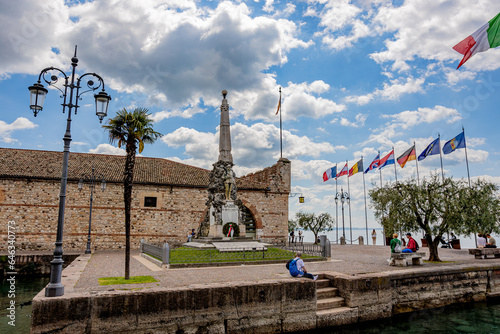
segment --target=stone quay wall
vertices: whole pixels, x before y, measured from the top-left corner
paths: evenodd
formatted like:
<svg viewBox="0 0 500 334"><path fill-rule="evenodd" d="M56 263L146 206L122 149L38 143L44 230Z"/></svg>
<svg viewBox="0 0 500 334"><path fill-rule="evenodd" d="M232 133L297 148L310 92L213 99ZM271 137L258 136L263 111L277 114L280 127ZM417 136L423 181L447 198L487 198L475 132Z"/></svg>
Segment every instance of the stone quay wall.
<svg viewBox="0 0 500 334"><path fill-rule="evenodd" d="M202 187L189 187L135 184L132 192L131 229L131 248L138 248L141 239L154 243L158 243L167 241L172 244L186 243L188 232L193 228L197 229L206 214L207 189ZM21 250L52 251L56 236L60 186L60 180L19 179L0 179L0 218L4 221L16 221L16 249ZM91 238L92 249L119 249L125 247L123 184L109 182L104 192L96 185L93 198ZM286 240L288 217L288 193L284 194L243 189L237 194L249 208L257 221L258 237L267 241L282 242ZM86 184L81 192L77 188L77 181L68 181L66 193L66 202L63 241L64 250L85 250L88 234L90 190ZM157 197L157 207L145 207L145 197ZM0 224L0 239L7 241L7 224ZM7 242L0 244L0 251L6 250Z"/></svg>
<svg viewBox="0 0 500 334"><path fill-rule="evenodd" d="M487 298L500 296L500 265L479 264L474 266L460 265L436 268L422 268L351 276L334 273L324 273L324 277L329 278L336 287L350 309L341 313L321 314L316 312L316 287L313 281L305 279L287 279L249 283L239 283L196 286L176 289L154 288L140 291L80 292L76 289L62 297L48 298L43 296L43 291L33 300L32 333L157 333L283 333L337 326L390 317L397 314L444 306L451 304L486 300ZM67 269L78 271L83 269L76 267Z"/></svg>
<svg viewBox="0 0 500 334"><path fill-rule="evenodd" d="M71 297L49 298L38 296L33 300L32 326L31 333L252 333L261 334L300 331L315 327L316 311L315 286L313 281L289 280L285 282L275 281L269 282L219 285L208 287L173 289L154 289L142 292L108 292L91 296L87 295L75 295Z"/></svg>
<svg viewBox="0 0 500 334"><path fill-rule="evenodd" d="M398 314L440 307L452 304L461 303L484 301L488 298L495 298L500 297L500 265L481 264L476 266L462 265L434 268L424 268L351 276L340 274L325 274L339 290L339 294L344 298L347 306L353 308L357 308L357 321L366 321L384 318Z"/></svg>

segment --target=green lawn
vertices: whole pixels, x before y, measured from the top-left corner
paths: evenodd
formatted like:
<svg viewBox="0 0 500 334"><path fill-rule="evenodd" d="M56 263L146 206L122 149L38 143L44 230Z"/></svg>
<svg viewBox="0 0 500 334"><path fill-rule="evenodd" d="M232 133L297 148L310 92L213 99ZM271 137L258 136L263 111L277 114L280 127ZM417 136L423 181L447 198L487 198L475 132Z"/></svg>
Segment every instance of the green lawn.
<svg viewBox="0 0 500 334"><path fill-rule="evenodd" d="M125 278L123 277L106 277L100 278L98 279L99 285L108 285L129 284L133 284L148 283L159 282L151 276L132 276L129 280L125 280Z"/></svg>
<svg viewBox="0 0 500 334"><path fill-rule="evenodd" d="M251 252L253 251L224 252L220 252L215 249L195 249L187 247L176 248L170 251L170 264L187 263L198 263L221 262L231 262L254 261L264 261L287 260L293 258L296 252L284 250L277 248L270 247L265 251L259 251ZM311 258L319 258L319 257L303 254L302 259Z"/></svg>

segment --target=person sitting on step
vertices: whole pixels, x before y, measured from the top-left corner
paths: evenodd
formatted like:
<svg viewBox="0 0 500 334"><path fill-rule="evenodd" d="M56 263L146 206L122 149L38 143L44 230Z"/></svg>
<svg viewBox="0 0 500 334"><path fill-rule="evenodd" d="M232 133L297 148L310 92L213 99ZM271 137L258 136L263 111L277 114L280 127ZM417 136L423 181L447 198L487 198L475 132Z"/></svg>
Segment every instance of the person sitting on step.
<svg viewBox="0 0 500 334"><path fill-rule="evenodd" d="M318 277L318 275L313 275L307 272L303 261L301 258L301 252L297 252L294 259L290 262L289 269L291 276L296 277L303 277L312 279L316 281Z"/></svg>

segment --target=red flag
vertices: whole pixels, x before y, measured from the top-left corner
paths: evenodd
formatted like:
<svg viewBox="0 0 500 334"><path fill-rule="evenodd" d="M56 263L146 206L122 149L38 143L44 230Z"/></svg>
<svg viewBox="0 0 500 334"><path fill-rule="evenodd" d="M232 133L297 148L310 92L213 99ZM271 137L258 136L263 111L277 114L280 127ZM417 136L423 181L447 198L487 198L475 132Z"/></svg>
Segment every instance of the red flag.
<svg viewBox="0 0 500 334"><path fill-rule="evenodd" d="M336 178L341 177L339 176L347 175L348 173L348 164L346 163L344 167L342 169L336 176Z"/></svg>

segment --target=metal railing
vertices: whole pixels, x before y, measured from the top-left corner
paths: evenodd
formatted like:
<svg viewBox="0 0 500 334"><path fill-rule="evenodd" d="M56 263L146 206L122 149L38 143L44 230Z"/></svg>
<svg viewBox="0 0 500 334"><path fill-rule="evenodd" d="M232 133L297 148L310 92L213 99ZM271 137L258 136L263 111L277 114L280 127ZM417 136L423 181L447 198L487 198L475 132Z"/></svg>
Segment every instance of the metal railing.
<svg viewBox="0 0 500 334"><path fill-rule="evenodd" d="M140 248L141 252L146 254L160 261L161 261L162 265L165 265L170 263L170 249L168 243L165 243L161 245L150 244L143 241L145 240L141 240Z"/></svg>
<svg viewBox="0 0 500 334"><path fill-rule="evenodd" d="M304 243L290 243L280 247L289 250L295 252L299 251L304 254L313 255L311 256L331 257L331 245L330 240L327 239L326 236L320 236L320 244Z"/></svg>

